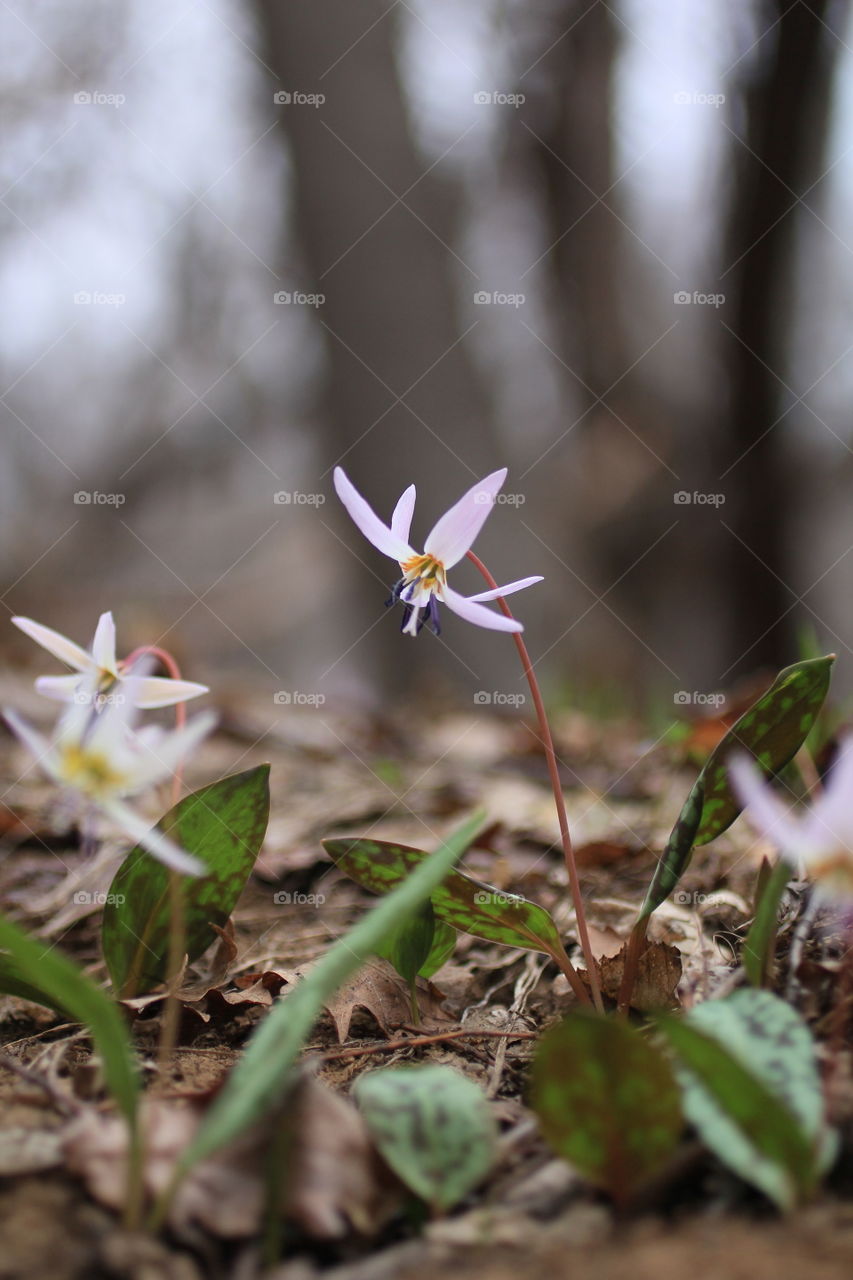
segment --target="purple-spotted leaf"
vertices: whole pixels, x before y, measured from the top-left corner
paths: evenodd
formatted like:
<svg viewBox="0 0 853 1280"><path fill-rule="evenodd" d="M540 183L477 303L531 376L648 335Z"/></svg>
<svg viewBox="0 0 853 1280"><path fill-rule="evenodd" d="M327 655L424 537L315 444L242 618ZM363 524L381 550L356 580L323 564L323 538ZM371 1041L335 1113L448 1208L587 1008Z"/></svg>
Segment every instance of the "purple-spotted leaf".
<svg viewBox="0 0 853 1280"><path fill-rule="evenodd" d="M687 798L657 867L643 904L640 919L649 916L672 892L689 863L693 848L708 842L726 830L740 813L742 806L732 790L728 769L729 756L739 752L751 755L767 777L775 775L792 759L807 737L819 713L828 690L834 655L799 662L782 670L771 687L727 732L706 762Z"/></svg>
<svg viewBox="0 0 853 1280"><path fill-rule="evenodd" d="M520 896L503 892L455 869L432 894L431 901L436 916L453 928L496 943L561 957L565 954L558 930L550 914L540 906ZM394 843L358 838L324 839L324 846L340 868L364 888L378 894L385 894L405 879L410 872L431 855L421 850Z"/></svg>
<svg viewBox="0 0 853 1280"><path fill-rule="evenodd" d="M573 1013L543 1036L534 1059L532 1103L547 1143L582 1174L622 1204L665 1165L677 1145L683 1126L678 1086L666 1055L626 1021L582 1010Z"/></svg>
<svg viewBox="0 0 853 1280"><path fill-rule="evenodd" d="M192 963L217 937L216 928L224 927L245 885L261 847L269 818L269 765L262 765L208 785L179 801L158 824L177 844L206 864L207 874L197 878L181 877L178 888L183 902L186 955ZM165 980L167 974L171 907L169 870L138 845L122 864L111 885L103 918L103 952L114 987L123 999L143 994Z"/></svg>

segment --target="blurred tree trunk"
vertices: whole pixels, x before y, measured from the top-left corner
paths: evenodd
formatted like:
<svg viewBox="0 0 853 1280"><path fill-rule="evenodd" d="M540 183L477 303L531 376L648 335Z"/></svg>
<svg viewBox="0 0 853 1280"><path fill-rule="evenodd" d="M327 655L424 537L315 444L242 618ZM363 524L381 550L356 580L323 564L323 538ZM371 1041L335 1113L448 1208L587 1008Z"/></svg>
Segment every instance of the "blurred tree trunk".
<svg viewBox="0 0 853 1280"><path fill-rule="evenodd" d="M726 242L727 271L722 280L732 332L723 336L730 381L731 413L722 420L717 461L727 499L723 517L735 536L723 534L721 571L730 588L729 662L734 672L787 663L795 655L793 587L790 536L795 483L785 437L799 418L796 409L788 415L791 322L794 314L793 274L801 212L796 201L819 179L827 126L830 77L839 44L828 28L829 0L813 0L812 5L775 0L775 24L762 6L761 24L768 29L753 59L738 65L744 79L732 85L736 101L742 102L744 124L739 139L731 141L731 195Z"/></svg>
<svg viewBox="0 0 853 1280"><path fill-rule="evenodd" d="M453 192L416 152L395 64L396 12L382 0L311 0L310 5L259 0L265 62L274 69L281 91L325 94L321 107L293 104L280 107L282 127L292 162L297 236L309 274L297 287L326 295L320 311L328 366L325 436L320 447L327 468L339 462L388 519L392 503L408 484L417 480L419 501L414 536L423 536L436 515L465 488L499 464L494 452L486 396L470 363L454 303L455 278L473 295L477 282L453 251ZM355 595L347 629L358 635L382 607L380 586ZM390 624L374 632L369 647L378 655L381 636L397 641ZM454 630L454 650L471 662L469 639ZM378 670L387 687L403 669L395 662ZM394 571L387 561L379 571L390 580ZM367 547L358 547L360 557L373 559ZM467 678L452 658L448 668ZM441 651L430 645L433 660Z"/></svg>

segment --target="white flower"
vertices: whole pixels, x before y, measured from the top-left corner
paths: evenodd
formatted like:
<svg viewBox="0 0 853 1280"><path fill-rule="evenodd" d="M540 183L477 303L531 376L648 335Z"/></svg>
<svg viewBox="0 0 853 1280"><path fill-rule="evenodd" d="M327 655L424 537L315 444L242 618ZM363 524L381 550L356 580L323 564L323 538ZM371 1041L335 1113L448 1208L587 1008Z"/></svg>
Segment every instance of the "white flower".
<svg viewBox="0 0 853 1280"><path fill-rule="evenodd" d="M97 690L102 693L127 681L128 673L126 665L117 661L115 625L110 611L100 616L90 653L54 630L25 617L15 616L11 620L18 628L60 660L75 670L76 675L39 677L36 681L36 690L49 698L65 702L71 701L84 682L80 677L98 673ZM151 709L174 705L208 692L207 687L197 683L160 677L136 679L136 706Z"/></svg>
<svg viewBox="0 0 853 1280"><path fill-rule="evenodd" d="M129 674L120 691L105 696L98 710L97 672L93 672L75 695L73 705L62 714L52 738L46 738L13 710L4 711L6 722L52 780L75 791L114 820L130 838L172 869L192 875L205 874L205 866L160 832L152 829L123 799L134 794L171 776L180 761L214 728L215 715L204 711L180 729L170 730L151 725L132 733L139 693L138 684L144 685L146 678Z"/></svg>
<svg viewBox="0 0 853 1280"><path fill-rule="evenodd" d="M393 588L389 605L399 600L406 606L401 630L408 635L416 636L426 621L437 635L440 631L437 602L441 601L462 618L479 626L507 632L523 631L521 623L484 607L484 603L523 589L542 580L541 575L529 577L467 598L448 586L446 572L466 556L489 514L507 473L505 468L494 472L468 490L436 523L426 539L422 553L412 548L408 542L416 495L415 485L408 486L397 503L388 527L375 513L354 487L340 466L333 471L336 491L351 517L365 537L379 550L399 563L403 575Z"/></svg>
<svg viewBox="0 0 853 1280"><path fill-rule="evenodd" d="M779 849L782 857L798 872L806 872L823 898L853 902L853 735L844 740L831 771L827 787L802 816L795 816L770 788L749 757L741 755L730 760L729 770L735 792L756 829Z"/></svg>

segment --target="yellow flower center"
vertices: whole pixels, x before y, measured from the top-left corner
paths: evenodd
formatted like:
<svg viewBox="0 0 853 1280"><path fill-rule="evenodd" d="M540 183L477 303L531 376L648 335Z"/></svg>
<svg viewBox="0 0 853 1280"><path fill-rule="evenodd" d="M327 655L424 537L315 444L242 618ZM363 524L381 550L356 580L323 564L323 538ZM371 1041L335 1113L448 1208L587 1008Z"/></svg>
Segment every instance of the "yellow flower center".
<svg viewBox="0 0 853 1280"><path fill-rule="evenodd" d="M76 744L65 747L62 751L60 768L63 779L78 790L91 794L111 793L121 789L126 779L112 767L106 756L99 752L91 751Z"/></svg>
<svg viewBox="0 0 853 1280"><path fill-rule="evenodd" d="M423 589L440 595L446 583L446 572L443 564L431 556L425 554L413 556L401 563L406 586L416 581Z"/></svg>

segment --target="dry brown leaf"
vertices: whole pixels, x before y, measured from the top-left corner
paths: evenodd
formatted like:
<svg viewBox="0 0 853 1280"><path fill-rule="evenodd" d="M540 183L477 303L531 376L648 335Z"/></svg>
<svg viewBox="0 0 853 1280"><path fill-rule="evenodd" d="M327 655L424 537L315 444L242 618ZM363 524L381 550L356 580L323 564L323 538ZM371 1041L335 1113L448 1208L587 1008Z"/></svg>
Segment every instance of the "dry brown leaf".
<svg viewBox="0 0 853 1280"><path fill-rule="evenodd" d="M24 1174L40 1172L61 1165L64 1130L58 1129L17 1126L0 1129L0 1176L19 1176Z"/></svg>
<svg viewBox="0 0 853 1280"><path fill-rule="evenodd" d="M675 993L682 974L681 954L677 948L664 942L651 942L639 962L637 978L631 1001L632 1008L644 1012L676 1007L678 1003ZM624 945L616 955L603 955L599 962L602 989L605 995L615 1000L618 996L624 970L625 950Z"/></svg>
<svg viewBox="0 0 853 1280"><path fill-rule="evenodd" d="M359 1007L372 1015L383 1032L388 1033L392 1029L412 1022L412 1011L408 985L387 961L377 958L366 963L345 986L341 987L326 1006L334 1024L340 1044L346 1040L354 1011ZM433 1026L453 1021L441 1009L441 998L433 985L418 980L417 998L423 1026Z"/></svg>

